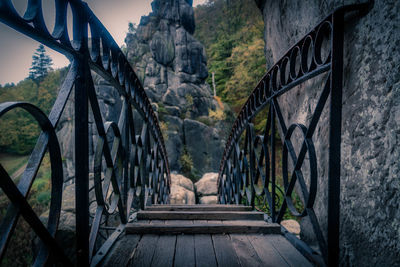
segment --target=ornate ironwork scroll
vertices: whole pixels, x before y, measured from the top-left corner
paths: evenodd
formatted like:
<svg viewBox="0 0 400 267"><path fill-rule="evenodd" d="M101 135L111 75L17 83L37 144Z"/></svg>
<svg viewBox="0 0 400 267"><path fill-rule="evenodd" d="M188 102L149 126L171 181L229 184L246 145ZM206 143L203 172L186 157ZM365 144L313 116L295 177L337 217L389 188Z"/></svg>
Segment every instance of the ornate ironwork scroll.
<svg viewBox="0 0 400 267"><path fill-rule="evenodd" d="M361 10L365 5L354 5L341 8L332 13L285 53L281 59L267 72L250 95L237 117L227 142L220 166L218 185L220 203L245 203L254 206L256 201L266 207L273 222L280 223L287 211L297 217L308 217L319 247L319 252L322 257L315 257L304 243L293 236L287 235L300 250L311 260L319 264L338 265L339 248L340 156L343 54L344 15L351 11ZM287 115L279 102L280 97L298 88L300 92L310 83L316 85L310 79L321 78L326 80L323 87L319 90L319 97L307 126L302 121L287 125ZM326 146L322 148L328 156L327 165L327 176L320 182L327 183L327 216L326 230L321 228L320 221L315 210L318 180L319 179L316 149L313 139L319 122L325 109L327 109L328 118L325 125L328 129L329 135ZM263 109L268 111L265 128L262 134L256 134L253 124L254 118ZM277 167L281 163L282 167L281 181L278 181ZM295 206L293 196L299 194L300 207ZM278 163L278 147L282 150L281 161ZM307 168L307 178L303 173ZM299 133L294 139L294 132Z"/></svg>
<svg viewBox="0 0 400 267"><path fill-rule="evenodd" d="M28 36L65 55L71 62L68 73L61 87L55 103L48 117L36 107L27 103L0 103L0 116L15 108L22 108L28 111L38 122L42 130L19 184L15 184L0 164L0 186L11 201L8 210L0 226L0 259L3 257L19 216L23 216L41 240L41 248L35 259L35 265L60 262L69 265L71 261L65 255L62 248L54 238L57 230L61 206L63 179L60 149L55 130L70 94L74 91L75 137L75 187L76 219L76 264L80 266L97 265L123 230L132 212L132 203L138 199L142 208L151 203L167 203L170 189L170 178L168 161L163 139L155 112L137 76L129 64L123 53L106 29L84 1L76 0L55 0L56 14L54 31L47 28L44 20L41 0L29 0L25 14L20 16L10 0L0 0L0 21ZM26 200L44 155L48 149L50 156L52 173L51 178L52 189L50 210L47 227L42 224ZM96 72L117 90L124 103L118 120L114 122L104 121L100 109L92 77L91 71ZM89 171L89 142L88 117L91 108L99 137L95 146L94 169ZM135 134L135 129L133 108L142 118L141 134ZM73 31L69 36L67 22L67 8L72 9L73 23ZM89 175L93 172L93 185L89 186ZM109 223L110 217L118 223Z"/></svg>

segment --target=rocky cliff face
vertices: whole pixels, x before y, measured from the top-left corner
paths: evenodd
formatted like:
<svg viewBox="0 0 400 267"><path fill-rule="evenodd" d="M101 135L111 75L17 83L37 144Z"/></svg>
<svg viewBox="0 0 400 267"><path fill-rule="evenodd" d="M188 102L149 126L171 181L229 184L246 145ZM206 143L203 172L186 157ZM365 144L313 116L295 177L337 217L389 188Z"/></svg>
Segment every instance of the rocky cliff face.
<svg viewBox="0 0 400 267"><path fill-rule="evenodd" d="M73 92L69 98L64 111L61 117L57 130L58 139L60 143L63 163L64 177L65 182L73 183L75 175L75 159L74 161L75 154L74 141L74 97ZM113 121L117 123L121 112L122 104L119 94L116 89L111 86L98 75L92 72L92 76L94 81L98 101L104 122L109 121ZM89 113L89 171L93 173L93 166L92 157L94 154L94 148L97 142L98 135L94 119L90 110Z"/></svg>
<svg viewBox="0 0 400 267"><path fill-rule="evenodd" d="M153 0L152 5L152 12L147 16L143 16L136 30L128 33L126 38L127 56L132 65L140 78L149 97L154 102L164 129L166 138L166 147L170 163L170 169L180 172L183 166L182 157L185 153L192 159L193 167L192 172L199 176L206 171L217 171L224 146L222 130L224 128L222 124L210 117L210 113L223 113L222 109L211 95L211 89L205 81L208 75L205 51L204 47L192 35L195 29L194 15L191 0Z"/></svg>
<svg viewBox="0 0 400 267"><path fill-rule="evenodd" d="M400 58L400 2L393 0L386 1L376 0L372 9L363 17L347 22L345 26L344 70L341 171L341 230L340 234L341 250L341 266L394 266L400 264L400 210L397 205L400 201L400 167L399 163L400 153L400 72L398 66ZM262 10L265 24L265 50L268 66L277 61L285 51L337 7L342 5L355 3L360 1L330 1L320 0L304 1L290 0L284 1L263 0L257 1ZM285 118L292 122L303 122L310 114L320 87L314 86L296 95L285 95L279 98ZM327 153L321 153L316 155L321 166L318 170L319 175L318 192L316 207L316 213L323 216L326 206L326 178L326 169L322 166L327 160ZM326 141L327 133L326 128L323 124L313 137L317 151ZM307 221L302 221L302 238L308 239L310 231ZM326 217L321 216L321 226L326 227Z"/></svg>

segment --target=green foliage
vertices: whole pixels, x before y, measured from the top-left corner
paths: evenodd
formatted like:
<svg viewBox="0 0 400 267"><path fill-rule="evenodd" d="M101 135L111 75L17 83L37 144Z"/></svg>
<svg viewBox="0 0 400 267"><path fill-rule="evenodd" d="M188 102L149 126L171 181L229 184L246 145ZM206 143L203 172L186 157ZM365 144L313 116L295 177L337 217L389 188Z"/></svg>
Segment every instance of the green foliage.
<svg viewBox="0 0 400 267"><path fill-rule="evenodd" d="M167 122L161 121L159 123L160 129L165 143L168 139L168 135L167 133L169 124Z"/></svg>
<svg viewBox="0 0 400 267"><path fill-rule="evenodd" d="M192 158L190 154L187 150L186 146L184 146L182 153L179 159L179 162L181 166L181 173L185 176L192 180L193 182L198 181L201 176L198 170L193 166L193 162Z"/></svg>
<svg viewBox="0 0 400 267"><path fill-rule="evenodd" d="M0 88L0 103L10 101L22 101L31 103L39 107L44 113L49 114L56 98L60 84L60 82L66 73L66 69L63 69L50 72L39 82L32 81L31 79L25 79L14 86L4 87ZM40 131L38 124L26 111L20 109L16 109L9 112L0 119L0 150L4 152L22 155L29 153L33 149Z"/></svg>
<svg viewBox="0 0 400 267"><path fill-rule="evenodd" d="M21 156L6 154L1 153L0 156L0 162L1 164L10 175L11 177L15 175L13 174L20 169L20 168L26 164L29 157L27 156Z"/></svg>
<svg viewBox="0 0 400 267"><path fill-rule="evenodd" d="M197 120L203 123L208 126L213 126L213 120L210 118L206 116L200 116L202 117L198 117Z"/></svg>
<svg viewBox="0 0 400 267"><path fill-rule="evenodd" d="M225 115L226 115L224 111L225 110L223 110L218 107L215 111L211 109L207 110L209 111L209 116L211 119L219 121L220 120L225 120Z"/></svg>
<svg viewBox="0 0 400 267"><path fill-rule="evenodd" d="M164 120L164 116L169 114L168 113L168 112L165 107L163 103L161 102L156 103L158 104L158 109L157 113L158 111L159 120L162 121Z"/></svg>
<svg viewBox="0 0 400 267"><path fill-rule="evenodd" d="M193 98L190 94L186 94L185 96L186 102L187 100L187 104L189 107L193 106L194 102L193 103Z"/></svg>
<svg viewBox="0 0 400 267"><path fill-rule="evenodd" d="M44 45L40 44L39 46L32 57L32 63L29 74L29 78L35 81L41 81L48 73L48 72L52 70L52 64L53 66L52 59L46 53Z"/></svg>
<svg viewBox="0 0 400 267"><path fill-rule="evenodd" d="M36 199L38 203L44 205L48 205L50 203L51 197L51 193L48 191L44 191L39 193Z"/></svg>
<svg viewBox="0 0 400 267"><path fill-rule="evenodd" d="M33 232L31 227L27 224L23 218L20 218L15 229L2 262L3 266L28 266L32 265L33 256L32 251L32 244ZM47 153L43 160L35 180L30 191L28 202L38 216L39 216L49 208L51 197L51 180L50 161ZM0 191L0 222L4 218L8 206L10 202L6 196ZM0 160L3 165L7 165L8 158L13 158L28 159L24 156L19 156L3 154Z"/></svg>
<svg viewBox="0 0 400 267"><path fill-rule="evenodd" d="M265 72L265 64L263 33L263 24L261 13L253 0L233 0L229 1L219 0L210 0L207 4L199 6L195 8L196 29L195 36L198 39L205 45L208 58L208 62L209 72L215 72L215 78L217 95L221 97L222 101L229 103L236 113L240 110L248 96ZM208 81L211 85L211 76Z"/></svg>
<svg viewBox="0 0 400 267"><path fill-rule="evenodd" d="M193 161L191 156L187 150L186 146L184 146L179 162L181 165L181 170L184 175L189 176L190 172L191 173L193 166Z"/></svg>

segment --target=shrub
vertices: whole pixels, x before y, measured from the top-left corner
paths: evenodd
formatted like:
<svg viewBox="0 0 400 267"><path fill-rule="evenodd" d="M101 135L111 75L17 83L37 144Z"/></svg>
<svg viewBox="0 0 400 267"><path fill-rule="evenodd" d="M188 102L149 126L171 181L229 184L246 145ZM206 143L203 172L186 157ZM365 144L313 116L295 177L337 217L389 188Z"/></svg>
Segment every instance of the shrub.
<svg viewBox="0 0 400 267"><path fill-rule="evenodd" d="M189 176L190 172L191 173L193 166L193 161L191 156L187 150L186 146L184 146L184 148L180 158L179 161L182 167L181 168L182 173L186 176Z"/></svg>
<svg viewBox="0 0 400 267"><path fill-rule="evenodd" d="M223 110L219 108L218 108L214 111L210 109L209 110L209 116L211 119L220 121L221 120L225 120L225 114Z"/></svg>

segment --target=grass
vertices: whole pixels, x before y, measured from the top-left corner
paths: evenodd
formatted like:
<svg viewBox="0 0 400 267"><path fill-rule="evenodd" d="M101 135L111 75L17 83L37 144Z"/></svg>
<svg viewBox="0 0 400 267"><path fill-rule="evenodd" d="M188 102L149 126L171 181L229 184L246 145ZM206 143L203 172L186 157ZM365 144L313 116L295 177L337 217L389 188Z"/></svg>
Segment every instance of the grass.
<svg viewBox="0 0 400 267"><path fill-rule="evenodd" d="M4 153L0 153L0 163L5 169L12 178L14 174L14 173L27 163L29 156L27 155L22 155L24 156Z"/></svg>
<svg viewBox="0 0 400 267"><path fill-rule="evenodd" d="M35 236L29 224L20 216L16 227L9 243L1 265L2 266L28 266L32 265L33 258L32 249L32 242ZM46 154L31 188L28 198L28 202L35 212L37 216L39 216L49 209L51 193L51 176L50 161L47 153ZM2 153L0 156L0 162L11 176L27 163L29 156L18 156ZM10 202L6 195L0 190L0 222L3 220ZM13 180L16 184L17 179Z"/></svg>

